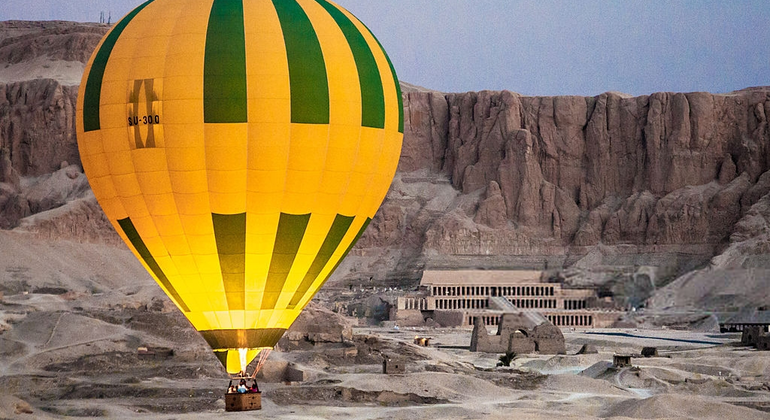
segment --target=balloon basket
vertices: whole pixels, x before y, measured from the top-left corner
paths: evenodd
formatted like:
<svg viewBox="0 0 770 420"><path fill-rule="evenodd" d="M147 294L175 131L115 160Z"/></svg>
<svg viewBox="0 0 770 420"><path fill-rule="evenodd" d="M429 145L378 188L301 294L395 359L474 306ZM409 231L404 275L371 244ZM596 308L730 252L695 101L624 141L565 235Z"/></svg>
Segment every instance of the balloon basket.
<svg viewBox="0 0 770 420"><path fill-rule="evenodd" d="M248 392L246 393L230 393L225 395L226 411L242 411L261 410L261 392Z"/></svg>

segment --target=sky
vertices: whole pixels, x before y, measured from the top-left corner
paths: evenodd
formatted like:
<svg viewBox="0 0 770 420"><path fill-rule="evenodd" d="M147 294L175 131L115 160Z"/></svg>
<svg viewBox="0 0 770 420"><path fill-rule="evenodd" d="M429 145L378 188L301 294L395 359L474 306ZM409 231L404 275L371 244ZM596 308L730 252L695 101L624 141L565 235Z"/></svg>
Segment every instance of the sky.
<svg viewBox="0 0 770 420"><path fill-rule="evenodd" d="M748 87L770 85L770 8L765 0L691 0L687 1L631 0L602 1L586 0L550 0L528 1L502 0L336 0L372 29L388 52L402 81L445 92L457 92L506 89L527 95L596 95L608 91L618 91L634 95L648 94L659 91L704 91L723 93ZM0 19L98 21L101 11L111 14L113 23L143 0L0 0Z"/></svg>

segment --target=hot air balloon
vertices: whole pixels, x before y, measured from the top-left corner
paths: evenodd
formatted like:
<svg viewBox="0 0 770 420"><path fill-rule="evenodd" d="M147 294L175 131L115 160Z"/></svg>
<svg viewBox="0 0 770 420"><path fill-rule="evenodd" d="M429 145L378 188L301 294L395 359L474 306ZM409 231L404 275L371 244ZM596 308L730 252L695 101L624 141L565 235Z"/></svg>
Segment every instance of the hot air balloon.
<svg viewBox="0 0 770 420"><path fill-rule="evenodd" d="M148 0L120 20L103 39L88 63L80 86L77 114L77 136L82 165L97 199L114 228L142 264L210 346L229 374L242 372L261 350L273 347L364 232L386 194L396 170L403 136L403 112L398 79L390 60L371 32L349 12L328 0Z"/></svg>

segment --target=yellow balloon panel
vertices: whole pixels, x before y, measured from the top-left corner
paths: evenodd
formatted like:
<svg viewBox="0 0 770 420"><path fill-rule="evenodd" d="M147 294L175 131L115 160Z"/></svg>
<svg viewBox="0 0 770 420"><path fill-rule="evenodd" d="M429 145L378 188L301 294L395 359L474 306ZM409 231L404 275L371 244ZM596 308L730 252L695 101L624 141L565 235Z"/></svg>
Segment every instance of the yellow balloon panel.
<svg viewBox="0 0 770 420"><path fill-rule="evenodd" d="M84 167L95 194L113 225L148 271L215 350L229 371L236 370L234 350L272 347L360 237L385 196L397 164L402 141L403 113L397 79L387 56L371 33L349 13L327 0L149 0L127 15L107 34L89 62L81 84L77 114L78 140Z"/></svg>

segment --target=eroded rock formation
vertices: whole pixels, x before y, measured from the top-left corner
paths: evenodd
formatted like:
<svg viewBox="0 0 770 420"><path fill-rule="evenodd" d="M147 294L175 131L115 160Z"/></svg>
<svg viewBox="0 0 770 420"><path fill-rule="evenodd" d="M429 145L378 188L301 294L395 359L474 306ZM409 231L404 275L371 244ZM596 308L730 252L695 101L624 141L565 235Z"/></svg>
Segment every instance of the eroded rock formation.
<svg viewBox="0 0 770 420"><path fill-rule="evenodd" d="M657 93L649 96L631 97L612 92L593 97L525 97L509 92L476 92L449 94L407 88L405 95L406 117L404 146L397 178L383 207L373 223L381 228L367 231L354 256L367 256L350 262L346 268L382 276L417 276L421 267L523 267L550 268L570 266L598 246L602 257L592 266L658 266L652 287L659 287L690 270L709 265L709 260L726 249L732 262L748 253L754 267L769 254L764 239L743 239L748 233L761 236L768 225L759 208L750 211L770 190L770 132L766 116L770 113L770 88L753 88L727 94L691 93ZM398 213L398 223L391 223L392 229L383 229L379 218L392 219ZM601 276L595 282L618 281L615 277ZM376 248L386 248L379 259L373 257Z"/></svg>
<svg viewBox="0 0 770 420"><path fill-rule="evenodd" d="M768 146L770 142L766 116L770 111L770 91L757 89L722 96L703 93L663 93L631 98L608 92L593 98L573 97L524 97L508 92L486 92L444 95L436 93L408 93L409 117L401 170L405 172L422 168L445 174L456 188L467 194L494 184L500 187L508 219L518 226L532 228L569 246L588 218L598 236L581 236L584 244L628 242L637 243L678 243L698 241L718 242L726 237L724 226L734 224L741 206L753 204L752 200L740 201L744 194L768 168ZM696 225L696 229L683 229L676 224ZM424 156L418 168L413 156ZM446 139L440 136L448 126ZM709 231L708 225L722 230ZM439 105L443 96L447 105ZM428 128L424 121L434 121Z"/></svg>
<svg viewBox="0 0 770 420"><path fill-rule="evenodd" d="M594 97L525 97L509 92L474 92L459 94L428 92L406 92L406 133L400 168L402 179L417 171L425 171L437 178L444 178L473 203L450 203L441 217L426 230L424 251L433 250L448 254L563 254L571 247L632 244L653 247L663 245L704 245L705 254L727 241L735 223L768 189L768 179L759 177L769 169L767 155L770 142L766 116L770 110L770 89L753 89L722 95L703 93L657 93L649 96L629 97L610 92ZM389 199L401 200L396 191Z"/></svg>
<svg viewBox="0 0 770 420"><path fill-rule="evenodd" d="M37 176L50 173L59 169L62 161L76 164L80 164L75 132L75 107L77 95L77 86L62 86L56 81L48 79L33 80L0 85L0 148L5 149L15 171L21 176Z"/></svg>

